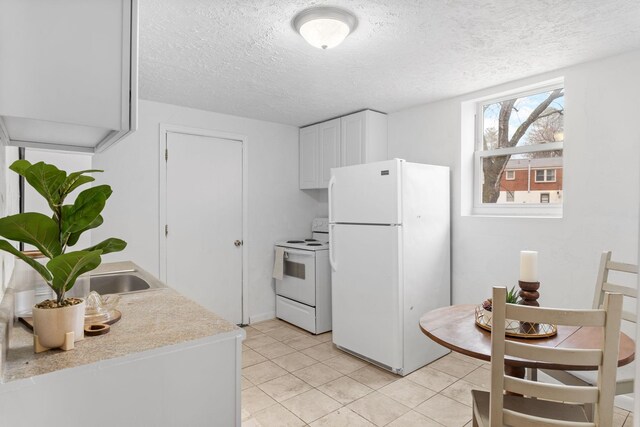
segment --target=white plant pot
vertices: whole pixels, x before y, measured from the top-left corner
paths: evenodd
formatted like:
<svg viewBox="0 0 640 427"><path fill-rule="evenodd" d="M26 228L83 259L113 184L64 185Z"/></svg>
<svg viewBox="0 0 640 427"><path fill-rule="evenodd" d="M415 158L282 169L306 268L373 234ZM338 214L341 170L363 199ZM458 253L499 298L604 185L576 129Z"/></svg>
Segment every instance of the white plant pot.
<svg viewBox="0 0 640 427"><path fill-rule="evenodd" d="M72 306L57 308L33 308L34 335L35 347L36 352L44 351L48 349L61 347L66 350L73 348L73 343L84 339L84 322L86 302L84 300L80 303ZM70 331L73 335L69 335Z"/></svg>

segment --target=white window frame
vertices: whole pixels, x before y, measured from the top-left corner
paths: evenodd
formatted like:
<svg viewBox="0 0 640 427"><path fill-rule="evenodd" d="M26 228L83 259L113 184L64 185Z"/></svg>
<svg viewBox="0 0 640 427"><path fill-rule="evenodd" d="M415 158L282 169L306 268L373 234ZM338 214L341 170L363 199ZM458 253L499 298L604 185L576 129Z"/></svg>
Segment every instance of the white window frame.
<svg viewBox="0 0 640 427"><path fill-rule="evenodd" d="M560 88L564 88L564 80L523 90L515 90L499 97L479 99L476 104L475 127L475 134L473 186L473 215L502 216L562 217L562 203L535 204L501 203L490 204L482 202L482 185L483 179L482 162L485 157L490 157L560 150L564 149L564 141L521 147L502 148L490 150L483 150L483 106L511 99L524 97L554 90Z"/></svg>
<svg viewBox="0 0 640 427"><path fill-rule="evenodd" d="M535 176L534 181L537 183L551 183L556 182L556 177L557 175L556 168L536 168L538 169L534 169L535 174L533 175ZM538 180L537 172L541 170L544 171L544 179L542 180ZM554 177L553 179L549 179L549 171L554 171Z"/></svg>
<svg viewBox="0 0 640 427"><path fill-rule="evenodd" d="M543 204L549 204L551 203L550 194L549 192L543 192L545 193L540 193L540 203ZM542 202L543 196L547 196L546 197L548 201L546 202Z"/></svg>
<svg viewBox="0 0 640 427"><path fill-rule="evenodd" d="M516 180L515 179L515 170L506 170L505 173L505 180L510 181Z"/></svg>

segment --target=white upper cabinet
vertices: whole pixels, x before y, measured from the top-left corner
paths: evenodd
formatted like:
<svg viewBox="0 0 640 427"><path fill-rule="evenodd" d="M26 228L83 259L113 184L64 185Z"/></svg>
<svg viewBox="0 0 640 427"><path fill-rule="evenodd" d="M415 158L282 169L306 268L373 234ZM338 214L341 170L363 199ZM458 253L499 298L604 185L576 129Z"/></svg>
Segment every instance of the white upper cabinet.
<svg viewBox="0 0 640 427"><path fill-rule="evenodd" d="M11 145L42 148L52 148L93 153L103 150L136 129L137 99L137 58L138 0L64 0L48 1L26 0L3 0L0 5L0 136Z"/></svg>
<svg viewBox="0 0 640 427"><path fill-rule="evenodd" d="M387 115L369 110L365 110L357 113L306 127L300 129L299 150L300 159L299 168L300 177L299 181L300 189L327 188L330 178L330 169L337 167L373 162L387 159Z"/></svg>
<svg viewBox="0 0 640 427"><path fill-rule="evenodd" d="M341 139L342 157L341 166L347 166L387 160L387 115L369 110L365 110L341 118Z"/></svg>
<svg viewBox="0 0 640 427"><path fill-rule="evenodd" d="M340 166L340 118L310 126L300 129L299 140L299 185L301 189L327 188L330 177L330 169L336 167Z"/></svg>
<svg viewBox="0 0 640 427"><path fill-rule="evenodd" d="M318 184L318 130L317 126L318 125L300 129L299 140L299 185L301 189L308 189L317 188Z"/></svg>
<svg viewBox="0 0 640 427"><path fill-rule="evenodd" d="M318 186L321 188L327 188L331 175L331 168L339 167L341 163L340 156L340 119L335 119L330 121L318 124L319 130L319 169Z"/></svg>

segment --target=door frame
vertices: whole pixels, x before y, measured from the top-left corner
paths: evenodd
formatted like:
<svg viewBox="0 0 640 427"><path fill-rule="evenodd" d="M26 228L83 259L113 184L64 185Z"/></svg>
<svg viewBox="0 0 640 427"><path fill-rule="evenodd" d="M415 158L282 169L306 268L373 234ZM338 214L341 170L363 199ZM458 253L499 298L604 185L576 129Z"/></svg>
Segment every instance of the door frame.
<svg viewBox="0 0 640 427"><path fill-rule="evenodd" d="M159 220L158 229L159 251L159 273L161 282L167 280L167 250L165 234L165 226L167 219L167 162L165 158L165 151L168 133L174 133L216 138L236 141L241 144L242 154L242 242L242 324L249 324L249 315L248 302L249 298L248 279L248 256L249 250L248 227L248 171L247 136L215 130L188 127L179 125L160 123L159 128L158 156L159 166Z"/></svg>

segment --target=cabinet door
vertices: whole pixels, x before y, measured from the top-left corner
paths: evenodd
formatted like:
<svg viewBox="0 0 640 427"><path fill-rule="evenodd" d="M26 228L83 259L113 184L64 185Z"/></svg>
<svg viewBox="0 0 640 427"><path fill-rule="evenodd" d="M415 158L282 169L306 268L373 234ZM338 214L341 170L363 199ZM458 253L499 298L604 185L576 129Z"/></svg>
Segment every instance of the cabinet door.
<svg viewBox="0 0 640 427"><path fill-rule="evenodd" d="M335 119L330 121L318 124L319 129L318 133L319 161L319 177L318 188L327 188L331 175L330 169L341 166L340 157L340 119Z"/></svg>
<svg viewBox="0 0 640 427"><path fill-rule="evenodd" d="M16 145L90 152L103 149L136 128L137 70L137 0L88 1L84 0L32 1L3 0L0 10L0 115L9 137Z"/></svg>
<svg viewBox="0 0 640 427"><path fill-rule="evenodd" d="M299 140L299 185L300 189L309 189L318 187L318 139L318 125L312 126L300 129Z"/></svg>
<svg viewBox="0 0 640 427"><path fill-rule="evenodd" d="M366 123L366 111L352 114L341 118L342 161L341 166L348 166L365 163Z"/></svg>

